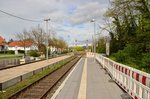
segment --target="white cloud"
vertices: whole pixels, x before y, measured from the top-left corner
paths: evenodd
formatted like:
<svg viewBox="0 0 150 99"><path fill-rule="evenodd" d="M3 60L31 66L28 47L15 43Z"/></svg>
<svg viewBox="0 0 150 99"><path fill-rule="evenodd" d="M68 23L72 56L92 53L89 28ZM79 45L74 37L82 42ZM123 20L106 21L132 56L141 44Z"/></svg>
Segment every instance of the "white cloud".
<svg viewBox="0 0 150 99"><path fill-rule="evenodd" d="M90 20L94 18L94 19L98 19L102 18L102 17L104 13L105 10L106 12L106 8L105 5L101 5L100 3L96 2L94 2L90 3L92 2L89 3L85 5L83 5L77 8L73 15L71 16L70 21L71 23L76 24L80 24L85 22L86 23L90 21Z"/></svg>
<svg viewBox="0 0 150 99"><path fill-rule="evenodd" d="M88 23L88 21L94 18L98 20L101 20L103 14L107 7L108 1L100 0L0 0L0 9L5 11L19 16L22 17L35 20L42 20L49 17L53 20L50 24L51 26L50 28L56 31L58 36L60 36L66 39L67 41L66 35L71 35L71 39L76 39L83 40L91 38L90 32L91 34L92 30L90 23ZM7 40L11 38L14 38L14 34L17 33L22 32L24 28L25 29L29 29L38 25L39 24L41 24L41 26L44 26L45 22L39 23L35 23L23 21L6 15L2 13L0 13L0 35L5 37ZM85 28L80 28L72 26L73 25L77 25L75 24L81 25ZM73 6L74 8L72 11L69 6ZM63 24L72 24L67 26ZM72 42L75 40L71 40Z"/></svg>

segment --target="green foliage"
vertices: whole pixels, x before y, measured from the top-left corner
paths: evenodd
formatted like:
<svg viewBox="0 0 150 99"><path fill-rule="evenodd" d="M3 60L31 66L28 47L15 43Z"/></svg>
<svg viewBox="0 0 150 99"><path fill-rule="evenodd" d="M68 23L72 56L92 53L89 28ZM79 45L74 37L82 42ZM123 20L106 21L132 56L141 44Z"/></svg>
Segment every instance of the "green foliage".
<svg viewBox="0 0 150 99"><path fill-rule="evenodd" d="M98 47L97 50L98 53L106 53L106 48L104 47Z"/></svg>
<svg viewBox="0 0 150 99"><path fill-rule="evenodd" d="M84 48L80 46L77 46L72 48L76 51L84 51L85 49Z"/></svg>
<svg viewBox="0 0 150 99"><path fill-rule="evenodd" d="M63 50L65 51L61 52L61 54L65 54L69 52L67 50Z"/></svg>
<svg viewBox="0 0 150 99"><path fill-rule="evenodd" d="M23 50L18 50L18 53L23 54L26 52Z"/></svg>
<svg viewBox="0 0 150 99"><path fill-rule="evenodd" d="M106 46L104 38L99 38L98 43L98 45L96 49L98 50L95 52L101 53L105 53L106 51Z"/></svg>
<svg viewBox="0 0 150 99"><path fill-rule="evenodd" d="M149 1L147 0L113 0L111 4L112 4L112 7L106 12L106 16L109 17L113 18L113 20L111 24L111 26L114 26L114 28L111 28L110 37L111 35L110 51L111 49L111 56L115 57L116 61L126 64L132 65L131 66L147 72L150 72L150 65L149 67L150 61L150 18L150 14ZM122 8L121 10L119 9Z"/></svg>
<svg viewBox="0 0 150 99"><path fill-rule="evenodd" d="M139 50L137 49L139 49L137 45L131 44L127 44L127 46L122 50L120 50L116 53L112 54L112 56L116 58L114 59L118 62L120 62L127 65L132 65L132 67L139 69L140 69L141 63L141 55ZM137 65L138 63L138 67Z"/></svg>
<svg viewBox="0 0 150 99"><path fill-rule="evenodd" d="M142 70L150 73L150 53L144 53L143 56L142 61L141 59L142 63L142 69L141 67Z"/></svg>
<svg viewBox="0 0 150 99"><path fill-rule="evenodd" d="M68 46L65 40L64 40L60 38L59 39L55 37L56 38L50 39L49 40L49 46L54 46L58 48L67 48Z"/></svg>
<svg viewBox="0 0 150 99"><path fill-rule="evenodd" d="M0 54L14 54L16 53L12 50L9 50L5 51L0 51Z"/></svg>
<svg viewBox="0 0 150 99"><path fill-rule="evenodd" d="M119 51L116 53L111 55L114 56L116 59L116 61L124 63L126 59L127 55L124 53L122 52L124 51L119 50L121 51Z"/></svg>
<svg viewBox="0 0 150 99"><path fill-rule="evenodd" d="M39 51L33 50L32 49L29 53L29 55L35 57L39 57L41 55L37 52Z"/></svg>
<svg viewBox="0 0 150 99"><path fill-rule="evenodd" d="M11 50L6 51L7 54L15 54L15 52Z"/></svg>

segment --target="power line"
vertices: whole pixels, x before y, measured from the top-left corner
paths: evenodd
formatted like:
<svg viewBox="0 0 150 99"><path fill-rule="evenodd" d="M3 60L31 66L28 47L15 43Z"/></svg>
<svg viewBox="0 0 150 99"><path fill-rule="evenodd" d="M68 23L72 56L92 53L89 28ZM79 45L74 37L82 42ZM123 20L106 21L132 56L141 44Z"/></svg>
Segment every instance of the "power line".
<svg viewBox="0 0 150 99"><path fill-rule="evenodd" d="M0 10L0 12L1 12L7 15L20 19L25 21L36 22L43 22L39 20L34 20L23 18L19 16L14 15L10 13Z"/></svg>

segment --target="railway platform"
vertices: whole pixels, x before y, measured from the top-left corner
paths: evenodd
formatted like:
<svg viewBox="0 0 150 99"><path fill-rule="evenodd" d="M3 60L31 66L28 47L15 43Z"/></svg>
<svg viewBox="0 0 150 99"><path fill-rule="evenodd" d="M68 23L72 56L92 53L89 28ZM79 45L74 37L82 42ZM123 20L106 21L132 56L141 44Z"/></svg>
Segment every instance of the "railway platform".
<svg viewBox="0 0 150 99"><path fill-rule="evenodd" d="M73 69L63 82L55 92L51 98L52 99L122 99L122 94L123 96L124 92L114 81L113 82L107 72L95 61L93 57L89 56L90 57L81 58L80 60Z"/></svg>
<svg viewBox="0 0 150 99"><path fill-rule="evenodd" d="M7 88L29 77L30 77L35 74L40 72L41 71L45 69L52 64L60 61L69 57L71 56L69 55L64 55L66 56L62 56L60 57L54 58L47 60L37 62L29 64L24 65L17 67L10 68L8 69L0 70L0 90L6 89Z"/></svg>

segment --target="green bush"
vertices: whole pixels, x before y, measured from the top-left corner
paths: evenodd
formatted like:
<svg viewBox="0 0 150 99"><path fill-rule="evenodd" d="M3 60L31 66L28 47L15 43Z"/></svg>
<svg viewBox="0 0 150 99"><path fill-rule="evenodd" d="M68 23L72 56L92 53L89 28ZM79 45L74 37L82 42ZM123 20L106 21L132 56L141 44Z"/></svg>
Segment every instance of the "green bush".
<svg viewBox="0 0 150 99"><path fill-rule="evenodd" d="M119 50L118 52L112 55L113 56L114 56L117 62L125 63L127 56L122 50Z"/></svg>
<svg viewBox="0 0 150 99"><path fill-rule="evenodd" d="M141 61L142 63L141 68L142 70L150 73L150 53L145 53L145 55L144 53Z"/></svg>
<svg viewBox="0 0 150 99"><path fill-rule="evenodd" d="M14 54L16 53L12 50L9 50L5 51L0 51L0 54Z"/></svg>
<svg viewBox="0 0 150 99"><path fill-rule="evenodd" d="M26 52L23 50L18 50L18 53L23 54Z"/></svg>
<svg viewBox="0 0 150 99"><path fill-rule="evenodd" d="M125 52L128 56L133 57L137 57L139 54L138 46L137 46L134 44L127 44L125 48L122 50L124 54Z"/></svg>
<svg viewBox="0 0 150 99"><path fill-rule="evenodd" d="M136 58L140 56L138 55L140 55L138 51L138 47L136 45L128 44L127 45L123 50L120 50L116 53L112 55L115 56L115 57L118 62L129 63L135 62L135 57L137 61L138 60L140 59Z"/></svg>
<svg viewBox="0 0 150 99"><path fill-rule="evenodd" d="M9 50L8 49L7 54L15 54L15 51Z"/></svg>
<svg viewBox="0 0 150 99"><path fill-rule="evenodd" d="M106 53L106 48L104 47L98 47L96 52L101 53Z"/></svg>
<svg viewBox="0 0 150 99"><path fill-rule="evenodd" d="M3 52L5 51L0 51L0 54L3 54L7 51Z"/></svg>
<svg viewBox="0 0 150 99"><path fill-rule="evenodd" d="M143 53L142 55L140 48L140 46L129 44L122 50L119 50L118 52L111 55L111 57L115 58L114 60L121 63L131 66L137 69L139 69L146 72L150 73L150 53Z"/></svg>
<svg viewBox="0 0 150 99"><path fill-rule="evenodd" d="M84 51L85 49L83 47L77 46L73 48L75 51Z"/></svg>
<svg viewBox="0 0 150 99"><path fill-rule="evenodd" d="M63 50L65 51L61 52L61 54L65 54L69 52L67 50Z"/></svg>
<svg viewBox="0 0 150 99"><path fill-rule="evenodd" d="M29 55L35 57L39 57L41 55L37 52L39 51L33 50L32 49L29 53Z"/></svg>

